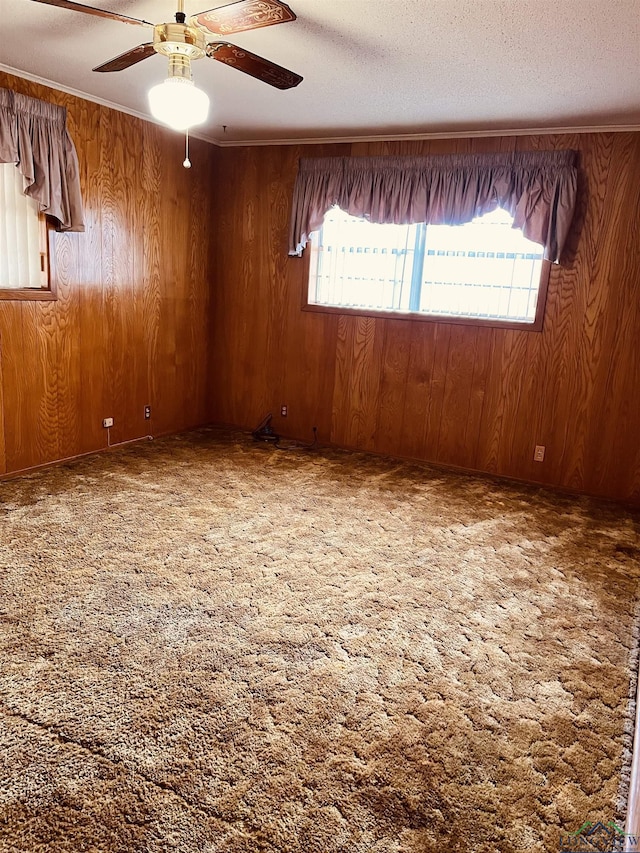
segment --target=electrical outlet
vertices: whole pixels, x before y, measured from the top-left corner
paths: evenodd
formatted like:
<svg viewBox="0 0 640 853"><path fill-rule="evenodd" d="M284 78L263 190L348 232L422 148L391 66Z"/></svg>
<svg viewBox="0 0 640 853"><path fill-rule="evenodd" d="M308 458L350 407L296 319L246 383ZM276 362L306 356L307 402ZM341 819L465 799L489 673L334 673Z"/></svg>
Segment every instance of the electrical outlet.
<svg viewBox="0 0 640 853"><path fill-rule="evenodd" d="M114 423L114 419L111 417L107 417L109 418L104 418L102 423L104 428L108 428L112 427Z"/></svg>
<svg viewBox="0 0 640 853"><path fill-rule="evenodd" d="M287 417L288 411L288 406L286 405L282 405L281 408L281 416L283 417Z"/></svg>
<svg viewBox="0 0 640 853"><path fill-rule="evenodd" d="M543 462L545 455L545 446L536 445L534 451L534 461L539 462Z"/></svg>
<svg viewBox="0 0 640 853"><path fill-rule="evenodd" d="M144 418L146 419L150 419L151 417L151 406L147 404L144 408Z"/></svg>

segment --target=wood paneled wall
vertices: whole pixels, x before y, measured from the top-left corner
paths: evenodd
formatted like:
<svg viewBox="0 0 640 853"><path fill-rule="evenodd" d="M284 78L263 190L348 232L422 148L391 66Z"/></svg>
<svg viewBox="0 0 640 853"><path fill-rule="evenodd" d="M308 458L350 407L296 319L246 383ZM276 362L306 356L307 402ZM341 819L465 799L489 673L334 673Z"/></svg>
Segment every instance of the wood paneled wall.
<svg viewBox="0 0 640 853"><path fill-rule="evenodd" d="M58 300L51 302L0 301L0 475L106 447L108 438L101 419L114 417L110 438L112 444L151 434L165 434L208 422L210 284L210 189L215 147L193 140L191 147L192 170L183 169L184 137L144 121L0 72L0 86L67 106L69 129L78 151L86 221L85 234L55 234L54 255ZM152 405L152 420L144 420L144 405Z"/></svg>
<svg viewBox="0 0 640 853"><path fill-rule="evenodd" d="M211 349L217 378L212 397L214 420L251 428L271 410L277 432L306 440L317 425L319 441L492 473L640 503L640 133L451 140L409 143L254 147L221 150L216 166L215 290ZM552 270L543 332L539 333L404 320L362 318L301 311L301 293L307 269L305 260L286 257L290 200L299 156L447 153L572 147L580 152L580 198L568 265ZM533 462L534 445L546 445L545 462ZM278 415L283 402L290 408L286 421Z"/></svg>
<svg viewBox="0 0 640 853"><path fill-rule="evenodd" d="M182 136L120 113L0 72L0 85L64 105L80 161L87 225L86 233L54 236L58 299L53 302L0 302L0 475L106 447L102 417L113 416L112 443L179 430L213 421L251 428L270 410L282 434L307 440L316 425L320 441L504 475L640 503L640 134L604 134L452 140L409 143L255 147L223 150L192 141L192 170L183 170ZM542 333L301 312L301 295L307 267L304 259L287 258L287 234L292 187L300 154L412 154L566 147L580 151L581 189L569 264L552 270L544 329ZM545 462L533 463L534 444L546 445ZM283 402L290 408L286 421L277 415ZM145 404L152 405L152 421L143 420Z"/></svg>

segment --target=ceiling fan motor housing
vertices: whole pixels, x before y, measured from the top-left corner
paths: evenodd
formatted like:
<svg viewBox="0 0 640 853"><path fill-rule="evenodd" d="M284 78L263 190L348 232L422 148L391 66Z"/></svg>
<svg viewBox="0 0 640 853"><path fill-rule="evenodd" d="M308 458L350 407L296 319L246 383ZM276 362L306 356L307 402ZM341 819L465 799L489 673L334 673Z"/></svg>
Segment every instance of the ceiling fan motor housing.
<svg viewBox="0 0 640 853"><path fill-rule="evenodd" d="M154 26L154 39L153 43L155 51L170 58L176 56L186 57L190 60L202 58L205 54L206 43L204 33L193 27L180 23L165 23Z"/></svg>

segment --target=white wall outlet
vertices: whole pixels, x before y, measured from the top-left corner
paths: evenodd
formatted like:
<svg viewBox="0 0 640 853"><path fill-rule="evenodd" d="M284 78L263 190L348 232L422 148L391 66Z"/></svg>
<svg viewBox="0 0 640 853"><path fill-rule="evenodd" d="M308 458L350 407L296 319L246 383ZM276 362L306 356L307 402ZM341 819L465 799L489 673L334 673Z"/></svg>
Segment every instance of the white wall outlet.
<svg viewBox="0 0 640 853"><path fill-rule="evenodd" d="M543 462L545 455L545 446L536 445L534 451L534 461L539 462Z"/></svg>
<svg viewBox="0 0 640 853"><path fill-rule="evenodd" d="M114 423L114 419L112 417L108 417L103 419L103 426L104 428L108 428L112 427Z"/></svg>
<svg viewBox="0 0 640 853"><path fill-rule="evenodd" d="M282 406L281 404L281 416L283 417L287 417L288 411L288 406L283 404Z"/></svg>

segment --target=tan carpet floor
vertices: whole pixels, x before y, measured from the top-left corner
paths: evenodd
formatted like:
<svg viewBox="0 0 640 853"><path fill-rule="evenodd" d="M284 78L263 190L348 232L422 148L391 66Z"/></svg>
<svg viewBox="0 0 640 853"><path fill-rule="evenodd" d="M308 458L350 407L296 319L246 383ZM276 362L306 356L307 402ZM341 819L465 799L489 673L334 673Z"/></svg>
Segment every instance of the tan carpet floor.
<svg viewBox="0 0 640 853"><path fill-rule="evenodd" d="M384 853L556 851L560 834L576 830L586 820L623 820L639 593L638 515L614 505L342 451L280 452L239 435L208 430L120 449L0 484L0 852L66 851Z"/></svg>

